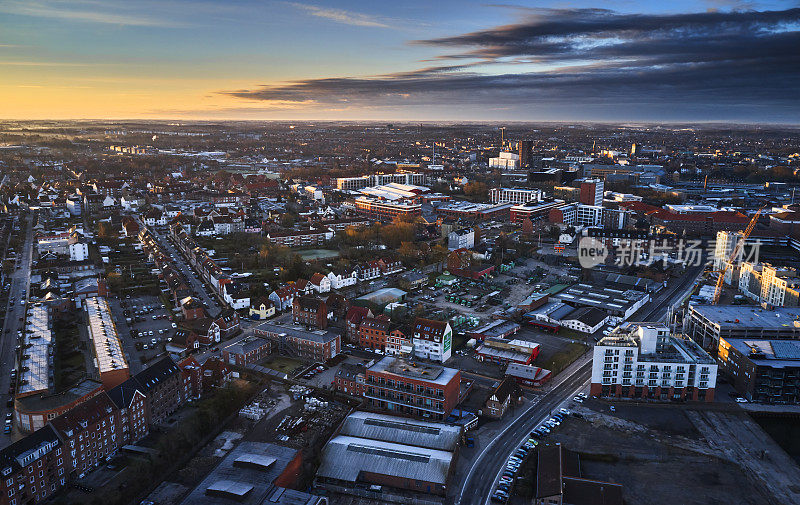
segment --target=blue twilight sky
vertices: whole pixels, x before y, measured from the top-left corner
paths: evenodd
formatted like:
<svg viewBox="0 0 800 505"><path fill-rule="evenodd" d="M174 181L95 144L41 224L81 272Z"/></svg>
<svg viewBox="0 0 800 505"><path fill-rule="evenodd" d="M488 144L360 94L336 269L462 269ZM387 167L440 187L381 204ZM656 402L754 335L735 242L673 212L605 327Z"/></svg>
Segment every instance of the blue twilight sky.
<svg viewBox="0 0 800 505"><path fill-rule="evenodd" d="M0 118L142 118L458 120L592 120L797 122L800 68L800 3L796 1L747 2L707 1L527 2L503 5L454 0L285 2L268 0L191 1L187 0L0 0Z"/></svg>

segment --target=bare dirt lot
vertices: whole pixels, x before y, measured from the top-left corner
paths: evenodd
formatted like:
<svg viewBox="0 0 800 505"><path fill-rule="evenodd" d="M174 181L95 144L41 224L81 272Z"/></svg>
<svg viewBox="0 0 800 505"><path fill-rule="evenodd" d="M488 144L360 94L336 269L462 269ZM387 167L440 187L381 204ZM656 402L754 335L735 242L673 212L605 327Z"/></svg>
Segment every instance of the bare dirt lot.
<svg viewBox="0 0 800 505"><path fill-rule="evenodd" d="M755 505L773 502L760 489L752 484L740 466L727 459L708 444L682 409L666 407L634 406L617 406L616 412L610 412L607 405L591 403L577 410L584 415L584 419L569 418L550 438L581 454L581 469L584 477L623 484L625 502L635 504L734 504Z"/></svg>

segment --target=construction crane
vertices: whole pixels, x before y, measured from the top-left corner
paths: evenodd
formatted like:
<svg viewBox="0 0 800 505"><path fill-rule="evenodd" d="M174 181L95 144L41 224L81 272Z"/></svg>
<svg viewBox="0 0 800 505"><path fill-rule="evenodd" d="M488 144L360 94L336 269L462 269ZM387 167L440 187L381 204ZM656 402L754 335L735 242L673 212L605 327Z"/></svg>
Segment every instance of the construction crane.
<svg viewBox="0 0 800 505"><path fill-rule="evenodd" d="M719 275L717 280L713 298L713 304L716 305L719 301L725 276L728 270L732 267L733 263L737 260L739 252L743 248L746 241L755 226L764 207L761 207L753 216L748 224L741 237L734 248L730 257L722 269L717 271Z"/></svg>

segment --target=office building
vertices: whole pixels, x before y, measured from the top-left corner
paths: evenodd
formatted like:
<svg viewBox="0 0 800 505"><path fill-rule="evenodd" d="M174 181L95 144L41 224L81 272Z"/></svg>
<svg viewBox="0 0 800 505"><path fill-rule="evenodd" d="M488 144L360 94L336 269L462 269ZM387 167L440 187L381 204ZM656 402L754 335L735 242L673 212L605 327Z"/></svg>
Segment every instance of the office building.
<svg viewBox="0 0 800 505"><path fill-rule="evenodd" d="M391 201L365 196L359 196L353 201L357 212L372 219L380 221L390 221L397 216L408 218L416 217L421 215L421 204L404 201Z"/></svg>
<svg viewBox="0 0 800 505"><path fill-rule="evenodd" d="M520 167L519 155L509 152L500 152L498 157L489 158L489 168L510 169L515 169Z"/></svg>
<svg viewBox="0 0 800 505"><path fill-rule="evenodd" d="M562 206L566 203L562 200L533 200L526 203L512 206L510 210L510 222L521 224L525 219L529 219L534 222L548 216L550 209Z"/></svg>
<svg viewBox="0 0 800 505"><path fill-rule="evenodd" d="M666 400L713 401L718 367L716 363L701 347L688 337L670 334L669 328L661 323L627 323L614 330L612 335L602 338L594 348L590 394L596 397L631 398Z"/></svg>
<svg viewBox="0 0 800 505"><path fill-rule="evenodd" d="M525 168L531 166L533 158L533 140L520 140L518 143L518 150L519 166Z"/></svg>
<svg viewBox="0 0 800 505"><path fill-rule="evenodd" d="M602 206L604 190L604 182L600 179L587 179L582 181L581 180L579 201L583 204L593 206Z"/></svg>
<svg viewBox="0 0 800 505"><path fill-rule="evenodd" d="M341 338L340 333L324 329L309 330L301 326L266 322L254 328L254 334L272 341L275 347L281 354L293 356L309 360L324 362L338 355L341 351Z"/></svg>

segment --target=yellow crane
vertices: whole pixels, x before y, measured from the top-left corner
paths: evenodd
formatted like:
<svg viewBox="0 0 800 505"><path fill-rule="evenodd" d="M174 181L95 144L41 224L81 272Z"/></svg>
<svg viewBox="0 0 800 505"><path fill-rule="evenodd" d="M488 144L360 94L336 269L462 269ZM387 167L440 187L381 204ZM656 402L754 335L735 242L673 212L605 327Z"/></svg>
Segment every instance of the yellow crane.
<svg viewBox="0 0 800 505"><path fill-rule="evenodd" d="M748 224L741 237L734 248L730 257L721 270L717 271L719 275L717 280L713 298L713 304L716 305L719 301L726 272L732 267L734 261L736 261L740 250L744 247L744 244L755 226L764 207L761 207L753 216Z"/></svg>

